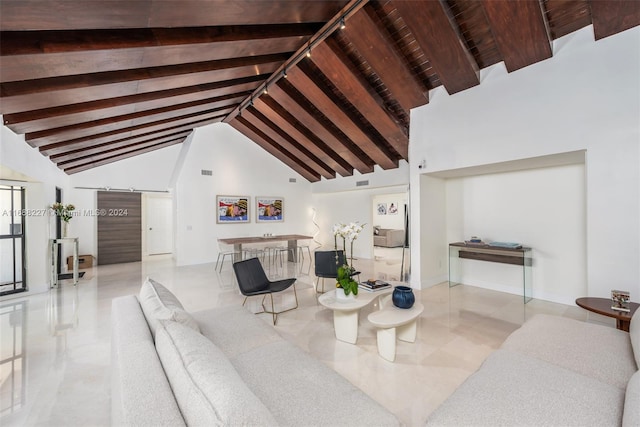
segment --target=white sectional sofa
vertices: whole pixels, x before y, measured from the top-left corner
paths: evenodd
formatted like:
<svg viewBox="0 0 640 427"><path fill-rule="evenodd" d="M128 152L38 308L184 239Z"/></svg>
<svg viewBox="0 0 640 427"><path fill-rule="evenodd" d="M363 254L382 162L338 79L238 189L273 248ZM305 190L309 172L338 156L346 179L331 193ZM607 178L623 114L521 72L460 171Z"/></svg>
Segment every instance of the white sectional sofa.
<svg viewBox="0 0 640 427"><path fill-rule="evenodd" d="M491 354L475 374L467 379L427 420L427 426L611 426L640 427L640 315L635 314L631 322L629 333L604 326L551 315L536 315L508 337L500 349Z"/></svg>
<svg viewBox="0 0 640 427"><path fill-rule="evenodd" d="M161 285L147 278L138 296L132 295L113 299L112 307L112 425L151 426L205 425L290 426L396 426L400 424L397 418L330 368L282 338L277 331L240 306L207 310L191 314L186 312L173 294Z"/></svg>

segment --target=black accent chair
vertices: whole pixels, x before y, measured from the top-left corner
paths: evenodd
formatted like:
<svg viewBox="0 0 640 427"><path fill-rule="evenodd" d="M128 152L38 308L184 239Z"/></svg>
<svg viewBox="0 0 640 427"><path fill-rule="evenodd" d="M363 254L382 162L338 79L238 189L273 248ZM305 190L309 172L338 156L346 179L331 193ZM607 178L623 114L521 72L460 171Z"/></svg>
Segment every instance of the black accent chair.
<svg viewBox="0 0 640 427"><path fill-rule="evenodd" d="M315 275L317 278L315 288L317 293L325 293L324 284L324 278L337 279L337 268L345 264L345 255L343 250L331 250L329 251L314 251L315 269ZM322 279L322 290L318 290L319 280L317 279ZM360 271L353 271L351 276L359 275Z"/></svg>
<svg viewBox="0 0 640 427"><path fill-rule="evenodd" d="M244 306L249 296L263 295L262 303L263 311L255 314L268 313L272 314L274 326L277 321L277 315L297 308L298 302L295 284L296 278L285 279L276 281L269 281L261 264L258 258L251 258L246 260L235 262L233 266L240 290L245 297L243 304ZM285 290L293 285L295 301L295 307L276 312L274 308L273 295L274 292L280 292ZM267 310L264 304L267 293L271 299L271 311Z"/></svg>

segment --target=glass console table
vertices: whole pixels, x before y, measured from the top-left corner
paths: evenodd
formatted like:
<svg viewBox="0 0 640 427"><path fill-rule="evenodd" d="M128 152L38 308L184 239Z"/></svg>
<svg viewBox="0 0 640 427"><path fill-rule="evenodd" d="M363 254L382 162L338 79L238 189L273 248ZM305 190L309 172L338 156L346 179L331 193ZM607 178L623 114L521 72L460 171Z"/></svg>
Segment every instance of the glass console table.
<svg viewBox="0 0 640 427"><path fill-rule="evenodd" d="M468 244L463 242L449 243L449 286L452 287L461 284L461 277L463 269L462 260L467 259L522 266L522 278L524 303L529 302L532 298L532 248L526 247L516 249L488 246L490 245Z"/></svg>
<svg viewBox="0 0 640 427"><path fill-rule="evenodd" d="M54 288L58 286L58 274L57 270L58 258L58 254L57 247L60 245L69 244L73 244L73 282L74 286L77 285L79 278L79 270L78 247L79 245L77 236L72 238L58 238L49 240L50 260L51 260L50 271L50 287Z"/></svg>

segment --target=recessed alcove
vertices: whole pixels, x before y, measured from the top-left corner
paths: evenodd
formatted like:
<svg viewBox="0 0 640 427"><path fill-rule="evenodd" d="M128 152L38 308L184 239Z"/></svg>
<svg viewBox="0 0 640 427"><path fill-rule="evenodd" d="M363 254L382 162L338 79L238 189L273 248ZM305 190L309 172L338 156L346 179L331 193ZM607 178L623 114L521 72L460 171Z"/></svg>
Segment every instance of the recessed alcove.
<svg viewBox="0 0 640 427"><path fill-rule="evenodd" d="M448 243L468 239L473 235L488 241L503 241L516 242L534 248L533 297L559 303L572 304L576 297L587 295L586 234L586 150L575 151L428 173L420 176L422 268L427 277L438 277L446 280L448 261ZM522 271L520 267L465 259L462 280L464 284L516 294L522 294Z"/></svg>

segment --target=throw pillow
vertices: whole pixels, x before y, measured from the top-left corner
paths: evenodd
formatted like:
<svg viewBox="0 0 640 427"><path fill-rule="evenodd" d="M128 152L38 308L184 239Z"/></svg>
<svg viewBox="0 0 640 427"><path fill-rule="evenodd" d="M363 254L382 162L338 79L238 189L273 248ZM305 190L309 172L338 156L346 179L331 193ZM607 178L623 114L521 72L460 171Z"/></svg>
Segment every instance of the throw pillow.
<svg viewBox="0 0 640 427"><path fill-rule="evenodd" d="M180 324L167 321L157 330L156 349L182 414L187 425L210 426L266 426L277 425L273 416L263 403L248 387L220 348L203 336Z"/></svg>
<svg viewBox="0 0 640 427"><path fill-rule="evenodd" d="M155 340L156 330L161 320L169 320L181 323L189 327L199 333L200 331L197 323L190 314L185 311L182 305L175 295L162 285L147 277L140 290L139 297L139 301L150 329Z"/></svg>
<svg viewBox="0 0 640 427"><path fill-rule="evenodd" d="M376 227L378 226L374 227L373 232L374 230L374 235L379 235L380 229L380 227Z"/></svg>

